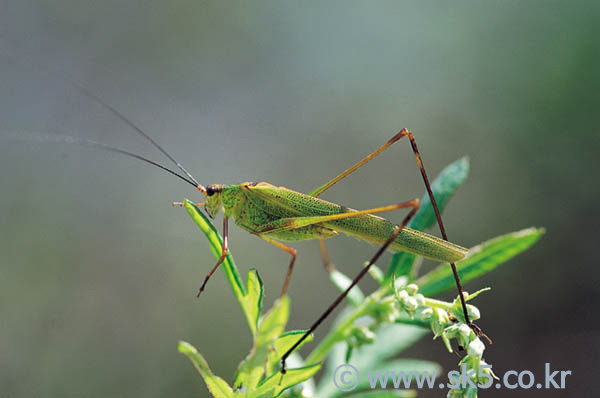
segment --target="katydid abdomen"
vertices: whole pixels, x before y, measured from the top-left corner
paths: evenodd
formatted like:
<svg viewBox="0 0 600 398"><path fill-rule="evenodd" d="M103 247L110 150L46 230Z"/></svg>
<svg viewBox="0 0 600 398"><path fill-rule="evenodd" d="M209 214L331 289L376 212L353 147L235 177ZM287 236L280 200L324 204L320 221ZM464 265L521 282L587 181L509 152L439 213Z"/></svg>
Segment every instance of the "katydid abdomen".
<svg viewBox="0 0 600 398"><path fill-rule="evenodd" d="M223 186L218 200L222 202L226 214L233 216L237 225L252 233L266 235L282 241L297 241L315 239L325 239L341 233L375 244L383 244L394 232L395 224L381 217L368 214L299 227L291 228L297 220L351 212L355 210L305 194L282 187L278 187L262 182L257 184L247 183L236 185ZM395 251L407 251L436 261L455 262L465 257L467 249L428 234L405 227L389 247ZM265 226L281 224L278 229L265 230Z"/></svg>
<svg viewBox="0 0 600 398"><path fill-rule="evenodd" d="M389 248L396 251L407 251L433 260L447 262L453 262L458 261L465 257L467 249L428 234L412 229L405 227L400 233L398 237L390 244ZM385 219L372 215L364 215L346 219L333 221L323 224L339 232L355 237L364 241L381 245L392 235L396 225ZM353 211L351 208L347 211Z"/></svg>

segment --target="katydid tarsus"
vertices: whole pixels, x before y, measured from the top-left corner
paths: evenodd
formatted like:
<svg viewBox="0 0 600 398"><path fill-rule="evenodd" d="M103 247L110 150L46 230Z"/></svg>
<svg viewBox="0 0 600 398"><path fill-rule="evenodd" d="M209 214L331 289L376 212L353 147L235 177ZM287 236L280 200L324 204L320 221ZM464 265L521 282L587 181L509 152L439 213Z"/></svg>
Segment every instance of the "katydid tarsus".
<svg viewBox="0 0 600 398"><path fill-rule="evenodd" d="M229 250L228 233L228 222L231 217L238 226L289 253L291 257L281 295L286 294L296 259L296 250L282 243L290 241L319 240L326 269L328 264L323 240L341 233L372 243L381 245L375 254L351 283L333 302L298 341L281 358L281 373L285 375L287 358L323 321L340 303L386 250L411 252L429 259L450 263L462 306L465 322L480 336L485 336L479 328L470 321L459 277L454 263L465 257L467 249L449 242L445 229L422 159L411 131L403 129L376 150L351 167L308 194L301 193L287 188L275 186L265 182L256 183L246 182L234 185L211 184L203 186L172 156L139 127L117 110L81 86L77 86L84 94L97 102L147 140L181 170L181 174L147 158L122 149L85 139L70 139L71 142L97 147L138 159L164 170L193 186L204 195L205 201L197 204L203 207L212 219L222 208L223 212L223 241L221 257L205 278L199 290L198 297L208 281L224 260ZM322 193L361 167L396 142L406 137L410 143L429 198L433 207L442 238L411 229L406 226L419 208L418 199L360 211L348 208L319 198ZM399 225L373 214L410 207L411 209ZM180 201L173 205L183 205Z"/></svg>

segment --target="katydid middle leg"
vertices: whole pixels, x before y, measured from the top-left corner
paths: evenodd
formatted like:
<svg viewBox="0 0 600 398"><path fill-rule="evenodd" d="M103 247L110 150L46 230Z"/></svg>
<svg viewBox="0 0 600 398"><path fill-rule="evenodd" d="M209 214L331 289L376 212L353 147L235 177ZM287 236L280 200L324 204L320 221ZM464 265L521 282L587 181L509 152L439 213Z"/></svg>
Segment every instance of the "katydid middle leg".
<svg viewBox="0 0 600 398"><path fill-rule="evenodd" d="M402 203L403 207L412 207L411 211L406 215L401 224L397 225L392 234L378 250L356 277L353 280L346 290L339 295L336 299L302 336L281 358L281 371L282 375L286 373L286 360L293 351L313 332L341 302L355 285L359 282L372 266L387 249L392 242L396 239L402 230L415 215L419 207L419 199L415 199L411 201ZM351 213L343 213L346 214L353 214Z"/></svg>
<svg viewBox="0 0 600 398"><path fill-rule="evenodd" d="M336 270L335 266L331 264L329 256L326 248L324 239L319 239L318 241L319 243L322 261L325 270L330 273Z"/></svg>
<svg viewBox="0 0 600 398"><path fill-rule="evenodd" d="M329 221L355 217L363 215L395 210L402 208L414 206L415 201L418 206L418 199L415 200L371 209L334 214L322 216L296 217L284 218L265 224L258 228L256 235L268 242L289 253L292 257L281 293L281 298L286 293L290 280L297 253L296 250L267 236L269 234L274 234L297 229L312 225L319 224Z"/></svg>
<svg viewBox="0 0 600 398"><path fill-rule="evenodd" d="M289 264L288 269L280 297L281 299L286 293L288 288L296 258L297 252L296 250L282 243L268 237L262 234L257 234L257 236L279 248L285 251L291 255L291 260Z"/></svg>

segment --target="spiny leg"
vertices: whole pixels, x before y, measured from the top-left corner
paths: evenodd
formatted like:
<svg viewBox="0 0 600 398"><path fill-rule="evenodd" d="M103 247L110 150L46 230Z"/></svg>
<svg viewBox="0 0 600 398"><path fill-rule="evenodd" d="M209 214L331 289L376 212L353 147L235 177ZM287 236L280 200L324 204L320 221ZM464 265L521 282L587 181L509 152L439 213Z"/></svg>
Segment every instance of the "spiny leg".
<svg viewBox="0 0 600 398"><path fill-rule="evenodd" d="M210 271L205 278L198 292L197 297L203 292L207 283L210 278L222 263L225 259L228 253L228 217L224 215L223 220L223 240L222 251L221 256L216 264Z"/></svg>
<svg viewBox="0 0 600 398"><path fill-rule="evenodd" d="M415 215L419 207L419 199L415 199L409 202L405 202L403 207L412 207L411 211L407 214L400 225L396 226L395 230L369 261L367 264L353 280L346 290L340 294L321 316L318 318L296 343L282 356L281 361L282 366L281 371L282 375L286 373L286 360L293 351L311 334L315 331L315 330L340 303L347 295L354 286L361 280L371 267L387 249L392 242L397 238L401 231Z"/></svg>
<svg viewBox="0 0 600 398"><path fill-rule="evenodd" d="M408 137L413 151L429 197L435 212L437 222L443 239L448 241L447 235L445 229L438 206L433 194L428 177L423 164L422 158L419 152L412 132L404 128L383 145L360 161L334 178L310 193L310 195L317 197L332 186L344 178L364 165L400 139L404 137ZM455 264L450 262L460 299L465 321L474 332L480 337L485 337L491 343L489 337L484 334L481 329L470 320L467 309L462 287Z"/></svg>
<svg viewBox="0 0 600 398"><path fill-rule="evenodd" d="M264 240L285 251L291 255L291 259L281 293L280 297L283 297L285 295L289 285L295 262L296 258L297 252L296 250L290 247L268 237L260 234L256 236L258 236Z"/></svg>

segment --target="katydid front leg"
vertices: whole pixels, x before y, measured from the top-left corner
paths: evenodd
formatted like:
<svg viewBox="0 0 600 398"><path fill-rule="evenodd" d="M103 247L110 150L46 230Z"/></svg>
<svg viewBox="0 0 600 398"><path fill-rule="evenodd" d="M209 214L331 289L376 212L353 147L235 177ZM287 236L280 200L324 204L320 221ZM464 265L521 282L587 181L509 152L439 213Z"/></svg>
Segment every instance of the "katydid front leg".
<svg viewBox="0 0 600 398"><path fill-rule="evenodd" d="M225 259L228 253L228 217L224 215L223 220L223 240L222 251L221 256L215 266L213 267L205 278L197 294L197 298L203 292L207 283L210 278L222 263Z"/></svg>

